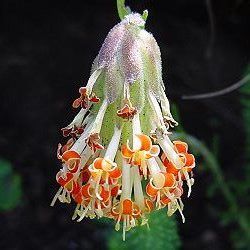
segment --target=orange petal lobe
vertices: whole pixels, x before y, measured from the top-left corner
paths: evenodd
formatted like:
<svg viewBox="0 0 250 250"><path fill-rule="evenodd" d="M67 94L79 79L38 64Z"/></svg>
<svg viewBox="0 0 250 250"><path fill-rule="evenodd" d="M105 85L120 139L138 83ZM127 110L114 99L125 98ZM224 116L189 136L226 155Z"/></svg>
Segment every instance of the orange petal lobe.
<svg viewBox="0 0 250 250"><path fill-rule="evenodd" d="M129 148L128 145L122 145L121 148L121 152L123 157L129 159L133 156L134 152L134 151Z"/></svg>
<svg viewBox="0 0 250 250"><path fill-rule="evenodd" d="M95 169L102 169L104 159L102 158L96 158L93 163Z"/></svg>
<svg viewBox="0 0 250 250"><path fill-rule="evenodd" d="M180 141L175 141L173 142L177 152L180 153L187 153L188 147L187 143Z"/></svg>
<svg viewBox="0 0 250 250"><path fill-rule="evenodd" d="M85 184L87 185L83 185L81 189L81 194L82 192L83 197L88 198L92 197L91 196L90 191L90 184Z"/></svg>
<svg viewBox="0 0 250 250"><path fill-rule="evenodd" d="M129 199L125 199L124 201L123 199L122 206L122 213L126 215L131 215L133 210L133 202Z"/></svg>
<svg viewBox="0 0 250 250"><path fill-rule="evenodd" d="M147 184L146 188L146 192L149 197L153 197L157 195L157 192L160 190L158 189L154 186L153 185L151 181Z"/></svg>
<svg viewBox="0 0 250 250"><path fill-rule="evenodd" d="M140 139L141 146L139 150L142 151L142 150L149 151L150 151L152 146L152 142L150 138L151 137L146 136L148 135L141 134L136 136L138 137L139 141Z"/></svg>
<svg viewBox="0 0 250 250"><path fill-rule="evenodd" d="M174 174L170 173L164 173L165 178L165 182L164 186L167 187L173 187L176 181Z"/></svg>
<svg viewBox="0 0 250 250"><path fill-rule="evenodd" d="M122 173L122 171L117 167L116 167L112 169L109 173L110 178L117 179L121 177Z"/></svg>
<svg viewBox="0 0 250 250"><path fill-rule="evenodd" d="M65 151L62 155L62 158L65 162L71 159L80 159L80 155L75 151L71 150L67 150L69 151Z"/></svg>

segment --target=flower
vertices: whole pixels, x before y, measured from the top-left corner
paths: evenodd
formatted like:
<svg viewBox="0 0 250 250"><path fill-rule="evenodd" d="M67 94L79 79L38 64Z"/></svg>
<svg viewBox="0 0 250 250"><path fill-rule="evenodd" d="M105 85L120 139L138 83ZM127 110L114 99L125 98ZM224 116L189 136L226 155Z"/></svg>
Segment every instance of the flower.
<svg viewBox="0 0 250 250"><path fill-rule="evenodd" d="M88 90L86 87L82 87L79 89L80 97L76 99L75 100L72 105L74 108L78 108L80 105L83 109L87 109L85 108L89 107L89 104L90 102L97 103L99 102L99 98L92 92L90 96L89 97Z"/></svg>
<svg viewBox="0 0 250 250"><path fill-rule="evenodd" d="M158 156L160 150L158 146L156 145L152 145L151 139L147 135L141 134L135 134L134 137L134 145L132 150L129 145L129 141L127 141L127 144L121 146L121 153L123 157L123 158L127 159L130 164L135 166L139 166L146 180L147 178L147 164L146 160L152 157L157 156Z"/></svg>
<svg viewBox="0 0 250 250"><path fill-rule="evenodd" d="M70 137L63 146L59 143L57 157L62 163L62 167L55 176L60 187L50 205L54 205L57 199L63 203L75 202L76 206L72 219L79 221L86 217L93 218L107 217L115 220L115 229L119 230L122 222L123 238L125 241L125 233L134 226L148 224L148 215L151 211L166 208L169 217L178 209L184 221L182 196L184 192L182 184L187 183L189 196L194 182L193 171L195 164L195 157L188 152L188 145L181 141L171 141L169 137L170 131L177 123L171 115L169 102L165 94L165 89L162 78L161 57L159 48L153 36L143 28L145 23L140 14L130 14L109 32L93 65L91 75L86 86L79 89L80 97L73 102L73 108L80 108L79 112L71 123L62 129L63 137Z"/></svg>

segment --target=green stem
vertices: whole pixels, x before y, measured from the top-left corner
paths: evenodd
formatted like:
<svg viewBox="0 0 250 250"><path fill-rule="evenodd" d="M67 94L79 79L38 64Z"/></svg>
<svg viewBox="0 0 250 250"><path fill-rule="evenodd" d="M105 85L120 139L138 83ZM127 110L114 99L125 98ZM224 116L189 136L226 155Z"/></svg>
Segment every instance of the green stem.
<svg viewBox="0 0 250 250"><path fill-rule="evenodd" d="M240 211L240 209L238 205L237 206L237 201L235 197L228 186L225 180L224 176L217 159L216 158L213 154L206 146L204 146L206 145L196 138L185 133L174 133L173 137L176 138L182 139L188 142L191 148L192 147L195 151L199 152L204 159L206 163L206 165L211 171L213 175L216 182L229 206L230 207L231 207L235 215L235 222L237 222L240 227L245 233L247 238L249 239L250 233L250 229L247 223L247 219L245 217Z"/></svg>
<svg viewBox="0 0 250 250"><path fill-rule="evenodd" d="M128 10L125 5L125 0L117 0L117 6L118 14L121 20L123 20L125 16L129 14Z"/></svg>

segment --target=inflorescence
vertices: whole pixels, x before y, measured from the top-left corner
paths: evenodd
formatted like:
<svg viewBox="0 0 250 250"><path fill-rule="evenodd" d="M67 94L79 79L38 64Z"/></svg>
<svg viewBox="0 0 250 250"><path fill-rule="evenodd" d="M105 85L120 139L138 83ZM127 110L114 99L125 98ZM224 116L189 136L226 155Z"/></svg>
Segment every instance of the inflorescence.
<svg viewBox="0 0 250 250"><path fill-rule="evenodd" d="M169 217L178 210L184 223L182 195L184 183L186 183L189 197L194 182L192 171L195 166L195 157L188 152L188 145L181 141L170 141L169 136L169 129L177 125L171 114L168 100L165 94L165 89L162 78L161 57L160 50L153 36L144 29L145 23L140 14L130 14L110 31L102 46L100 51L93 64L91 75L85 87L80 87L78 97L73 103L73 108L80 108L79 112L71 123L66 127L62 129L63 136L68 138L65 145L58 144L57 157L62 163L62 167L56 175L56 180L60 187L51 203L52 207L58 199L62 203L74 202L76 206L72 219L80 221L85 217L92 218L106 217L115 220L115 229L119 230L122 223L123 239L125 239L125 232L138 225L148 224L147 215L154 210L166 208Z"/></svg>

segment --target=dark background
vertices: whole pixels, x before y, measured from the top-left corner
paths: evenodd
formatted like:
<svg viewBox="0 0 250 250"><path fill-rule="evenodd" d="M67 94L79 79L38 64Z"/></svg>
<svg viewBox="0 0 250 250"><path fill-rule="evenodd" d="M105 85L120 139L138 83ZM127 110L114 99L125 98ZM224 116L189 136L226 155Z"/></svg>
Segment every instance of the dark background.
<svg viewBox="0 0 250 250"><path fill-rule="evenodd" d="M103 226L92 221L84 220L80 223L71 222L72 207L57 204L54 208L48 206L58 187L54 177L60 166L55 154L58 142L62 140L60 128L66 125L73 117L75 112L71 107L71 102L77 95L79 86L87 80L92 62L109 30L119 21L117 13L115 0L96 1L32 1L2 0L0 4L0 150L0 156L12 162L15 171L21 175L23 192L21 203L15 210L1 214L0 245L1 249L106 249ZM126 1L133 10L141 12L146 8L150 11L146 29L154 34L161 48L163 63L163 74L170 100L179 106L182 124L187 131L210 145L212 135L221 135L220 162L226 176L241 175L232 168L241 162L244 142L244 133L240 114L239 95L237 91L222 97L212 99L195 101L182 101L181 96L185 94L197 94L217 90L232 84L241 78L250 59L250 2L242 0L229 1L181 0L172 1L162 0ZM212 203L223 209L225 205L220 197L208 200L205 192L213 180L210 174L202 171L197 171L193 195L186 203L185 212L187 222L183 225L178 217L180 234L183 244L183 249L232 249L229 237L231 228L222 226L217 216L209 210Z"/></svg>

